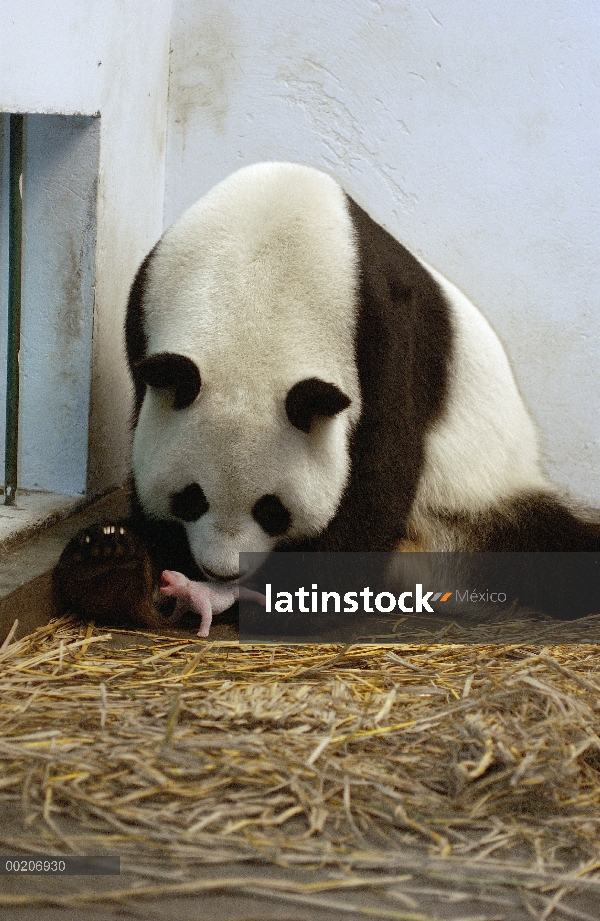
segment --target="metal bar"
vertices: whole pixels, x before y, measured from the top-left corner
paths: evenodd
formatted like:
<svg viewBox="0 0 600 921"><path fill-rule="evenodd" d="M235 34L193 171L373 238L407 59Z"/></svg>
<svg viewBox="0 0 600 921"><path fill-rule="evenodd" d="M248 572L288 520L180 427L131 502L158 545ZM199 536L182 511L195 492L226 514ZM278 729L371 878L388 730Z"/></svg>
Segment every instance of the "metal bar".
<svg viewBox="0 0 600 921"><path fill-rule="evenodd" d="M9 506L14 505L17 487L18 463L19 374L20 331L21 323L21 272L22 250L22 200L24 115L11 115L9 134L10 138L8 255L9 260L8 314L7 377L6 410L5 469L5 487L4 504Z"/></svg>

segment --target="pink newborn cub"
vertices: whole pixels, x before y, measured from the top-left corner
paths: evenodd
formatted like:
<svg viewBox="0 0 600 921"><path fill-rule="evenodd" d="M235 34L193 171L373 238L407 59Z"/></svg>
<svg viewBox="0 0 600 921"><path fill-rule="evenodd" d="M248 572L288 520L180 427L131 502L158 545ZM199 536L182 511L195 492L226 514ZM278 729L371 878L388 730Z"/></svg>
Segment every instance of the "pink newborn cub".
<svg viewBox="0 0 600 921"><path fill-rule="evenodd" d="M201 637L208 637L213 615L222 613L230 608L238 599L255 602L265 607L266 599L264 595L241 586L192 581L179 572L164 571L161 576L160 590L163 594L177 598L174 612L168 622L177 623L186 611L192 611L200 615L201 623L197 635Z"/></svg>

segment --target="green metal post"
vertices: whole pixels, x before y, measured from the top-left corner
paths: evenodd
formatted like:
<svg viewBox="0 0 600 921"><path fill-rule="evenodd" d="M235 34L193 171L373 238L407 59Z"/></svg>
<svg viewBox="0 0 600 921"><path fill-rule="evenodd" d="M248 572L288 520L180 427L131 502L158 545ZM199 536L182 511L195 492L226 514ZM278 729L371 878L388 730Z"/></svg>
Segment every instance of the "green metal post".
<svg viewBox="0 0 600 921"><path fill-rule="evenodd" d="M17 486L18 462L19 370L21 307L22 213L23 155L24 115L10 115L9 221L9 244L8 249L9 263L7 372L5 464L5 486L4 505L14 505Z"/></svg>

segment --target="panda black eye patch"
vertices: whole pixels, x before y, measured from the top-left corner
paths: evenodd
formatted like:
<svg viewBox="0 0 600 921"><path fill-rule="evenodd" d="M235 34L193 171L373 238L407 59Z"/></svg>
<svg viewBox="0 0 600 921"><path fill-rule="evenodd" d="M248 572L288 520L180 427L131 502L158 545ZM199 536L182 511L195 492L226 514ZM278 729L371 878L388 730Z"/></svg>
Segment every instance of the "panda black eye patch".
<svg viewBox="0 0 600 921"><path fill-rule="evenodd" d="M256 502L252 510L252 514L254 519L267 534L272 537L280 536L286 532L291 522L291 516L288 510L276 495L264 495L261 499Z"/></svg>
<svg viewBox="0 0 600 921"><path fill-rule="evenodd" d="M291 424L301 431L308 434L316 417L331 418L349 406L351 402L350 398L345 394L334 384L326 382L318 378L308 378L297 383L288 392L285 403L286 413Z"/></svg>
<svg viewBox="0 0 600 921"><path fill-rule="evenodd" d="M177 410L190 406L195 400L200 390L201 384L201 377L197 366L189 357L180 354L164 352L152 355L145 358L134 367L134 375L139 377L145 384L157 389L172 390L174 394L173 408Z"/></svg>
<svg viewBox="0 0 600 921"><path fill-rule="evenodd" d="M184 521L192 522L197 520L208 511L209 505L202 489L198 483L192 483L180 491L172 495L170 499L170 510L172 515Z"/></svg>

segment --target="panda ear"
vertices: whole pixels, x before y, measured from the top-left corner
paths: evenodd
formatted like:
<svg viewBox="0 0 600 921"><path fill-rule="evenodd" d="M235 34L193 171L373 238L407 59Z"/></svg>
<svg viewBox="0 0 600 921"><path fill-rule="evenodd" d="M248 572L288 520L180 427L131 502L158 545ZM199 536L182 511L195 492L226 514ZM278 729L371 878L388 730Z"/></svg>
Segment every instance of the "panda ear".
<svg viewBox="0 0 600 921"><path fill-rule="evenodd" d="M309 433L313 422L316 417L331 418L349 406L352 401L334 384L328 383L316 377L303 380L294 385L287 394L285 405L287 415L291 424L302 432Z"/></svg>
<svg viewBox="0 0 600 921"><path fill-rule="evenodd" d="M174 394L173 406L175 410L186 408L194 402L199 392L201 384L201 377L197 366L189 357L180 354L164 352L152 355L145 358L134 366L134 375L153 388L165 390L172 390Z"/></svg>

